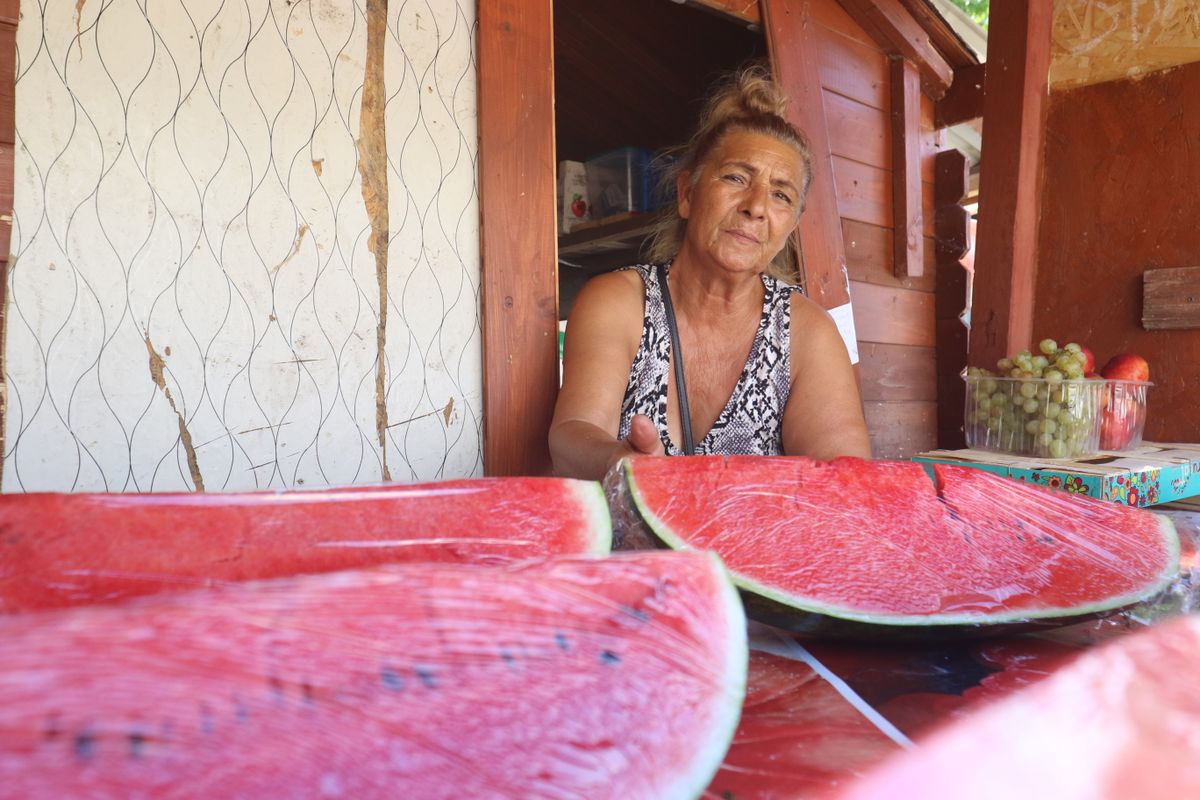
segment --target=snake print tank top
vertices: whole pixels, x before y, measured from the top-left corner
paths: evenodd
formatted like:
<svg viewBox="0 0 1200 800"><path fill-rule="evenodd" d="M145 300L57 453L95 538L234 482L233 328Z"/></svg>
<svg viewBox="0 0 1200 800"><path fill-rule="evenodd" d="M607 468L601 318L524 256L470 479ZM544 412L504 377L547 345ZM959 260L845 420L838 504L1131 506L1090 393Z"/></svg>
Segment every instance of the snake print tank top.
<svg viewBox="0 0 1200 800"><path fill-rule="evenodd" d="M745 364L729 400L708 433L695 444L695 455L724 454L782 455L782 419L790 388L790 313L792 293L801 290L763 274L764 293L763 306L757 331ZM638 272L646 287L644 326L639 348L632 364L627 388L623 399L618 437L622 439L628 436L632 418L636 414L646 415L654 423L668 455L683 455L682 450L670 440L667 425L667 381L670 365L671 340L657 270L651 264L627 267Z"/></svg>

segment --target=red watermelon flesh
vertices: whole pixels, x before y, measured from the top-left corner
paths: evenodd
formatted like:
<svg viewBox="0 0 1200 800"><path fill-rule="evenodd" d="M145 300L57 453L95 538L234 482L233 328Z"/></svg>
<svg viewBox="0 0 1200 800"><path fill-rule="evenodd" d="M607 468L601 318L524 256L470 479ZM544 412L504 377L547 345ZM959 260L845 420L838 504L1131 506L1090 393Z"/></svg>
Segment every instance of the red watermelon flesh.
<svg viewBox="0 0 1200 800"><path fill-rule="evenodd" d="M744 618L736 592L715 555L658 552L603 559L564 558L502 567L412 564L248 583L134 599L124 603L15 615L0 620L0 793L7 797L404 798L680 798L697 796L711 780L734 732L745 688L747 649Z"/></svg>
<svg viewBox="0 0 1200 800"><path fill-rule="evenodd" d="M900 748L805 663L762 652L751 652L746 697L737 731L718 773L703 796L707 800L785 800L815 796L847 782Z"/></svg>
<svg viewBox="0 0 1200 800"><path fill-rule="evenodd" d="M713 549L720 554L741 588L798 612L877 626L973 626L1067 618L1117 608L1157 593L1179 573L1179 541L1169 520L1150 512L1056 492L966 468L938 467L936 486L919 464L841 458L827 463L799 457L712 457L689 458L643 457L626 460L624 468L629 494L641 517L660 540L675 548Z"/></svg>
<svg viewBox="0 0 1200 800"><path fill-rule="evenodd" d="M611 521L604 496L597 482L547 478L496 478L277 493L204 494L12 494L0 500L0 613L89 603L233 580L255 579L354 568L395 561L500 562L557 554L604 554L611 548Z"/></svg>
<svg viewBox="0 0 1200 800"><path fill-rule="evenodd" d="M916 750L887 761L840 796L845 800L863 800L903 798L948 799L1055 798L1059 800L1175 800L1200 796L1200 682L1195 666L1200 660L1200 618L1186 615L1097 647L1042 681L967 716L929 737Z"/></svg>

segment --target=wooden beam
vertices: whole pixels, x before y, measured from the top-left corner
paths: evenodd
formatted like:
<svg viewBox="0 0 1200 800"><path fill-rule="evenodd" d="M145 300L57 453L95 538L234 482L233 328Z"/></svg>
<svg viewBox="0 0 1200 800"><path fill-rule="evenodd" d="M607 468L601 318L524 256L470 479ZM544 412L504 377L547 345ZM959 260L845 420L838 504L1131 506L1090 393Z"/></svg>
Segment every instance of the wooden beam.
<svg viewBox="0 0 1200 800"><path fill-rule="evenodd" d="M558 385L557 348L557 299L553 82L553 33L551 0L479 0L479 136L484 388L484 468L488 475L540 474L549 470L548 432Z"/></svg>
<svg viewBox="0 0 1200 800"><path fill-rule="evenodd" d="M918 66L927 93L936 100L944 94L952 82L953 70L932 42L928 33L898 0L838 0L843 8L852 16L886 53L910 60Z"/></svg>
<svg viewBox="0 0 1200 800"><path fill-rule="evenodd" d="M1037 238L1046 111L1047 83L1050 59L1051 4L1036 0L1013 0L993 5L989 22L989 66L986 73L982 138L987 157L981 164L979 218L970 345L970 363L980 365L994 364L998 359L1031 346Z"/></svg>
<svg viewBox="0 0 1200 800"><path fill-rule="evenodd" d="M917 277L923 274L924 222L922 204L921 159L920 146L920 104L921 94L918 71L915 65L903 58L894 58L891 65L891 87L892 185L894 229L894 269L899 277Z"/></svg>
<svg viewBox="0 0 1200 800"><path fill-rule="evenodd" d="M983 116L983 108L986 64L977 64L955 69L953 80L945 95L935 102L935 124L938 129L968 121Z"/></svg>
<svg viewBox="0 0 1200 800"><path fill-rule="evenodd" d="M932 43L955 71L962 67L980 63L975 53L959 36L939 12L934 9L929 0L902 0L905 7L913 17L929 35Z"/></svg>
<svg viewBox="0 0 1200 800"><path fill-rule="evenodd" d="M956 449L965 446L963 393L964 387L959 374L968 364L968 329L960 317L967 304L970 275L960 261L970 249L970 218L968 212L959 204L969 189L969 164L964 154L956 150L946 150L935 155L935 228L936 234L935 335L938 436L938 447L946 449Z"/></svg>
<svg viewBox="0 0 1200 800"><path fill-rule="evenodd" d="M1146 330L1171 330L1200 328L1200 267L1184 267L1146 270L1143 275L1143 301L1142 324Z"/></svg>
<svg viewBox="0 0 1200 800"><path fill-rule="evenodd" d="M821 78L818 70L819 44L812 15L812 0L760 0L768 45L775 77L791 99L787 113L790 121L807 134L813 158L813 177L800 225L800 239L808 295L825 309L832 309L850 302L846 263L827 126L825 116Z"/></svg>

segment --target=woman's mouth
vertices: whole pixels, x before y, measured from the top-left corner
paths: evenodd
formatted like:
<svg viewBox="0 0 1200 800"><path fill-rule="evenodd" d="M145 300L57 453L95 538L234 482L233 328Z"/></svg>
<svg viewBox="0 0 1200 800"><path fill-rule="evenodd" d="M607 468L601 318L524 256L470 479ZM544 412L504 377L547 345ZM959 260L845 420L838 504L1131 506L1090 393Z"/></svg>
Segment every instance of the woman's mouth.
<svg viewBox="0 0 1200 800"><path fill-rule="evenodd" d="M739 241L752 244L759 244L757 237L744 231L735 229L725 231Z"/></svg>

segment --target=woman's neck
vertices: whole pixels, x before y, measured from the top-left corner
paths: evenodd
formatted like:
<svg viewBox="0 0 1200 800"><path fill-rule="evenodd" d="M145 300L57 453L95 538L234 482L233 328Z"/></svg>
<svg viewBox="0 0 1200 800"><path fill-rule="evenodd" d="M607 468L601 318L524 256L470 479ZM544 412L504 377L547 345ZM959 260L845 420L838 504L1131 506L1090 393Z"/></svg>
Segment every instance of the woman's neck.
<svg viewBox="0 0 1200 800"><path fill-rule="evenodd" d="M724 273L705 268L681 252L672 262L669 273L670 279L670 289L674 303L691 316L713 320L724 318L735 318L753 309L756 314L762 302L764 290L760 274L748 272L736 273Z"/></svg>

